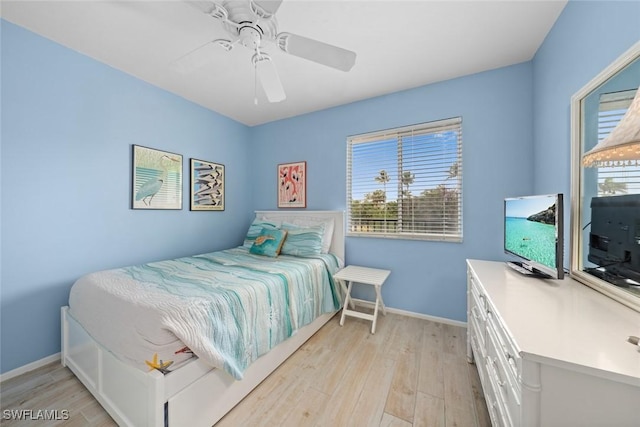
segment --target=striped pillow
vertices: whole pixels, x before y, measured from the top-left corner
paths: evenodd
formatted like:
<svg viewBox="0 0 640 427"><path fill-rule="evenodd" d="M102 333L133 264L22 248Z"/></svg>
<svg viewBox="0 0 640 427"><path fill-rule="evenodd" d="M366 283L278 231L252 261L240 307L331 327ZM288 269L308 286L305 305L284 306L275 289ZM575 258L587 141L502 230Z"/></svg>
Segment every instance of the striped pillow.
<svg viewBox="0 0 640 427"><path fill-rule="evenodd" d="M303 227L287 223L283 223L281 228L288 231L287 236L281 250L281 254L299 256L307 256L320 254L322 249L322 240L324 233L324 225L320 225L311 227Z"/></svg>

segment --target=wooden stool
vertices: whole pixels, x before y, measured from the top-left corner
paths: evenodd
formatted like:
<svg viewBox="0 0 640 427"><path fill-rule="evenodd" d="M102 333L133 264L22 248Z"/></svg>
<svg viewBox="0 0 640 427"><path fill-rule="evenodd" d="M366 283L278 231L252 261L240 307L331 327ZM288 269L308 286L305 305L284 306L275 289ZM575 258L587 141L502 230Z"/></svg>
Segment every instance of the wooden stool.
<svg viewBox="0 0 640 427"><path fill-rule="evenodd" d="M374 334L376 326L378 310L381 307L383 315L386 315L386 309L381 294L381 288L391 271L351 265L337 272L333 277L340 282L342 288L345 295L345 299L340 321L341 326L344 324L345 316L350 316L372 321L371 333ZM374 286L376 296L375 303L366 300L351 298L352 286L354 282ZM355 310L354 302L358 302L370 305L374 305L374 313L370 314L361 312Z"/></svg>

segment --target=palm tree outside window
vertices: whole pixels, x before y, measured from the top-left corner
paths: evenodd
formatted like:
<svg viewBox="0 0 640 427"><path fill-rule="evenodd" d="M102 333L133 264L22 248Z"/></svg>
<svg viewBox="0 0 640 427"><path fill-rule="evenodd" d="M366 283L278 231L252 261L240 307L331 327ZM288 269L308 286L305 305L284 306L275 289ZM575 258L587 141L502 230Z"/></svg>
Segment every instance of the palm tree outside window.
<svg viewBox="0 0 640 427"><path fill-rule="evenodd" d="M355 236L453 241L462 242L462 120L460 117L354 136L347 139L347 177L348 235Z"/></svg>

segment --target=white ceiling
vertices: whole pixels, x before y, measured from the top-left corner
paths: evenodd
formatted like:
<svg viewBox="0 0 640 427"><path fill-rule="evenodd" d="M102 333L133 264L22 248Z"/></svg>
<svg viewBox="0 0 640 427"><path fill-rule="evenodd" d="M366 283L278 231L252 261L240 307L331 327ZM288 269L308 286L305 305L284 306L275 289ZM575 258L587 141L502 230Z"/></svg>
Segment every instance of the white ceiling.
<svg viewBox="0 0 640 427"><path fill-rule="evenodd" d="M186 53L214 39L229 37L219 22L182 1L109 1L1 0L1 13L3 18L113 67L247 125L256 125L419 86L527 61L532 58L566 4L567 0L497 1L384 1L380 0L330 1L284 0L277 14L278 30L294 33L357 52L356 65L346 73L284 53L271 44L262 44L274 61L287 96L284 102L269 104L258 86L258 105L254 105L255 81L250 51L242 47L227 52L220 48L200 51L212 57L206 64L185 74L178 71L171 63Z"/></svg>

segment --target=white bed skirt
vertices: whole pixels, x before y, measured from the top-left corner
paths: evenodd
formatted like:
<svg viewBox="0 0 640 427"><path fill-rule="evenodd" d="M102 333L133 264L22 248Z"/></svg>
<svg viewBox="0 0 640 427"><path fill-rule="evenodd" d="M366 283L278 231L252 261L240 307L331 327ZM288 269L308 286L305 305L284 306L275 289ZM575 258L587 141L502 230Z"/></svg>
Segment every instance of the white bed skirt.
<svg viewBox="0 0 640 427"><path fill-rule="evenodd" d="M146 373L122 362L96 342L68 312L68 307L61 307L62 336L62 364L72 371L120 426L149 427L212 426L239 402L327 322L334 316L335 312L323 315L310 324L300 329L292 336L252 363L246 371L242 380L238 382L225 372L211 367L196 359L165 375L156 370Z"/></svg>

